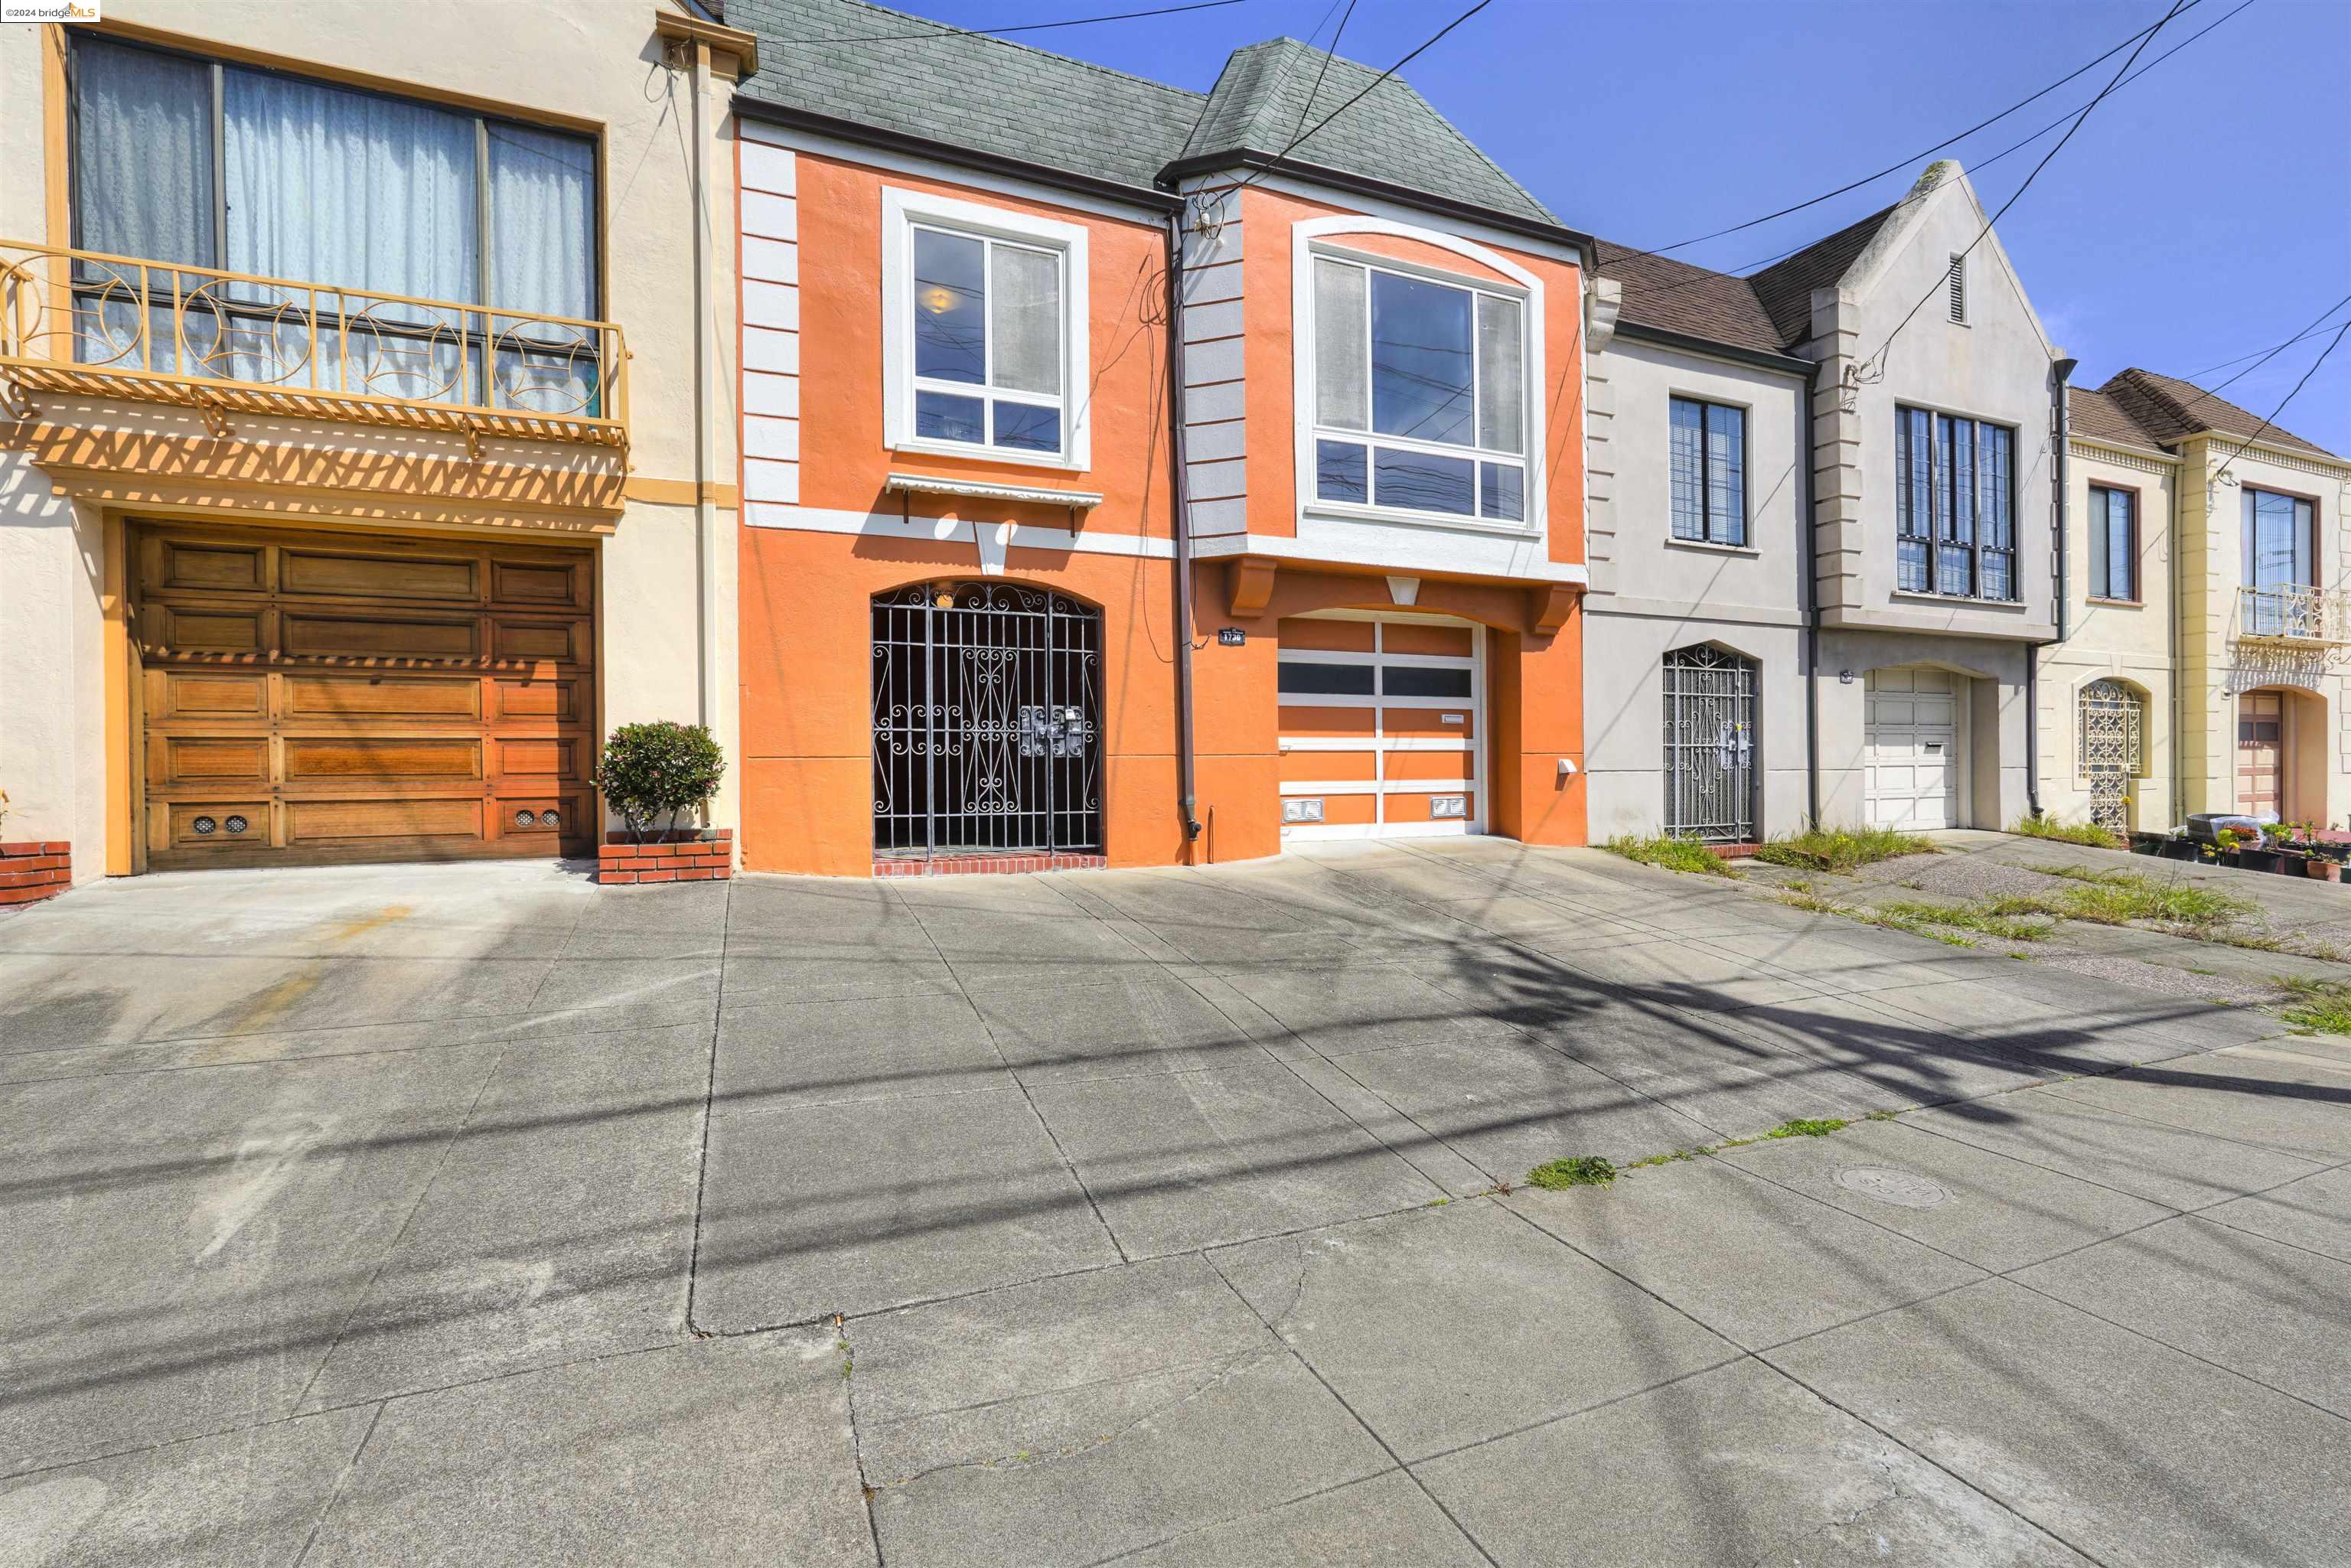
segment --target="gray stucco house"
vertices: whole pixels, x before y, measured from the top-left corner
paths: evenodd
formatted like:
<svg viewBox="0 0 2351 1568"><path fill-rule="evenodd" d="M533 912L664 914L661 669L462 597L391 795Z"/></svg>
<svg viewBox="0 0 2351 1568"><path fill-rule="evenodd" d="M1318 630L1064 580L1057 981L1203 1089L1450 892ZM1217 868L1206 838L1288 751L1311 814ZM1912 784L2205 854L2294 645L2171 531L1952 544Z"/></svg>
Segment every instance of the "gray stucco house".
<svg viewBox="0 0 2351 1568"><path fill-rule="evenodd" d="M1668 830L1733 842L1821 823L2005 827L2031 807L2032 675L2037 649L2053 640L2054 409L2065 371L1965 174L1948 161L1932 165L1902 200L1748 277L1731 277L1602 242L1588 358L1590 583L1586 693L1592 837Z"/></svg>

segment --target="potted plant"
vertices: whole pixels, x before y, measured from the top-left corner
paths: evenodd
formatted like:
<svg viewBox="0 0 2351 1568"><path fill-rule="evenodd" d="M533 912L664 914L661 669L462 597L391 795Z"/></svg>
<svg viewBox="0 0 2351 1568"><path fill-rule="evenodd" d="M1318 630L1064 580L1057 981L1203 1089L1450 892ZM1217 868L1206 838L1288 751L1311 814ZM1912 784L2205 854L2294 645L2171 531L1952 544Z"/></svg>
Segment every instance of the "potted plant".
<svg viewBox="0 0 2351 1568"><path fill-rule="evenodd" d="M701 827L679 828L681 815L703 812L725 776L724 752L704 726L655 721L621 726L608 737L593 777L607 804L626 823L626 841L600 846L599 883L724 879L731 873L731 831L720 830L713 836Z"/></svg>
<svg viewBox="0 0 2351 1568"><path fill-rule="evenodd" d="M2142 831L2134 831L2129 834L2128 853L2144 856L2157 856L2161 854L2167 835Z"/></svg>
<svg viewBox="0 0 2351 1568"><path fill-rule="evenodd" d="M2303 865L2305 854L2294 839L2295 824L2281 821L2263 824L2260 830L2260 841L2252 847L2257 853L2268 855L2267 864L2254 867L2297 877L2304 875Z"/></svg>

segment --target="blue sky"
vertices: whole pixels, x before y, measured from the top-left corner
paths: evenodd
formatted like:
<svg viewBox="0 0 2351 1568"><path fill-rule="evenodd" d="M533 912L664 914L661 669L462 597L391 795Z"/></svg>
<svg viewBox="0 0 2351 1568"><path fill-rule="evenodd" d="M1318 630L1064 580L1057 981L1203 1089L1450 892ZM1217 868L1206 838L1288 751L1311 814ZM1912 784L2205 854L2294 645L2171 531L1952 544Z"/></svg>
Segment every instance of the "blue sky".
<svg viewBox="0 0 2351 1568"><path fill-rule="evenodd" d="M1714 0L1497 0L1404 72L1425 95L1570 225L1631 246L1667 246L1811 197L1924 149L2080 66L2163 15L2169 0L2034 0L2025 4L1865 0L1724 3ZM2103 102L2000 225L2000 234L2050 332L2093 386L2127 364L2185 376L2293 337L2351 289L2351 129L2342 100L2351 72L2351 0L2258 0ZM1185 15L1013 35L1019 41L1205 91L1231 47L1281 34L1329 43L1333 0L1246 0ZM1968 166L1989 211L2007 199L2063 128L1973 173L1977 164L2088 100L2121 64L2122 55L1944 153ZM1899 197L1925 159L1883 180L1795 215L1675 255L1731 272L1818 236ZM1471 0L1358 0L1339 52L1384 68ZM2351 455L2351 337L2283 413L2281 424L2335 451ZM1001 26L1140 8L1167 0L902 0L903 8L961 26ZM2286 350L2222 394L2265 415L2326 345L2332 330ZM2140 55L2141 63L2235 9L2241 0L2196 0Z"/></svg>

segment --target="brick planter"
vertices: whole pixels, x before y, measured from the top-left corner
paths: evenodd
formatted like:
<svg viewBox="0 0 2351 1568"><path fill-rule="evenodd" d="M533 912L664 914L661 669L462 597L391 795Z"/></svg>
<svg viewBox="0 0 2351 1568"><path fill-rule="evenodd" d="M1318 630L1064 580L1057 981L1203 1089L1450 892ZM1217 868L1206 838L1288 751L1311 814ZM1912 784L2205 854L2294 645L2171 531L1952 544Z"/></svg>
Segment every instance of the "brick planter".
<svg viewBox="0 0 2351 1568"><path fill-rule="evenodd" d="M733 856L732 830L719 828L705 835L698 830L681 830L674 834L649 834L642 843L626 832L613 832L599 850L599 866L594 880L601 885L618 885L730 879Z"/></svg>
<svg viewBox="0 0 2351 1568"><path fill-rule="evenodd" d="M69 889L72 880L69 842L30 841L0 842L0 907L26 904L50 898Z"/></svg>

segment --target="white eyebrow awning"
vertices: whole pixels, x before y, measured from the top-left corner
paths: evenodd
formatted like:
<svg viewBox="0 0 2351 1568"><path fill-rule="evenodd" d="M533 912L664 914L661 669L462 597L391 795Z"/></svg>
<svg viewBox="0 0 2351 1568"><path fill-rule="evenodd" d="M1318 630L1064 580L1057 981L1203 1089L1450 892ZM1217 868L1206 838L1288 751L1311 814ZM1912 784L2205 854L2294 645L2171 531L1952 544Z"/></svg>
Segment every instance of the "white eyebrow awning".
<svg viewBox="0 0 2351 1568"><path fill-rule="evenodd" d="M1104 497L1100 494L1012 485L970 479L893 473L888 476L884 491L903 496L924 495L1063 507L1078 510L1090 509L1100 505Z"/></svg>

